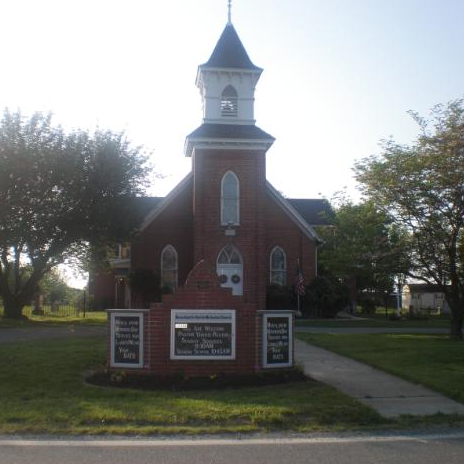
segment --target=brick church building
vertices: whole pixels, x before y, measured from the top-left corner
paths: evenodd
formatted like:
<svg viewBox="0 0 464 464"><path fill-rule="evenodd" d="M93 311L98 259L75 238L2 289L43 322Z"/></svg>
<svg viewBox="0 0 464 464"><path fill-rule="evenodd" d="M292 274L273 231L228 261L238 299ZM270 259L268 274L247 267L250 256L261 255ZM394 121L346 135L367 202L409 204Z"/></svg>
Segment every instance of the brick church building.
<svg viewBox="0 0 464 464"><path fill-rule="evenodd" d="M137 269L150 269L160 276L162 285L174 290L184 284L189 273L199 261L204 260L217 272L222 287L231 287L233 295L243 295L244 302L256 304L258 308L265 309L267 287L271 285L292 286L299 267L306 284L317 275L317 249L320 241L313 227L327 222L323 214L329 212L328 202L318 199L286 199L266 180L266 154L276 139L255 125L254 115L254 91L262 72L250 59L233 25L229 20L218 41L209 60L198 67L196 84L200 91L203 105L203 120L201 125L186 137L184 155L192 160L192 171L164 198L140 198L139 206L146 214L136 237L129 246L121 246L117 258L112 261L112 272L93 274L88 288L95 301L107 307L123 308L138 307L141 303L131 294L129 273Z"/></svg>

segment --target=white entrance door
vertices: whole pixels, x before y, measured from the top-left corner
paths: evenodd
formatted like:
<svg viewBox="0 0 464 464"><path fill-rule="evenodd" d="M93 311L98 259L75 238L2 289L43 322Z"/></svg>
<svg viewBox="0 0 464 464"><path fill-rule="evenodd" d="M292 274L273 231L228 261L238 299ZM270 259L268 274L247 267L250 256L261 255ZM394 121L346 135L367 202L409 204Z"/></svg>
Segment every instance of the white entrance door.
<svg viewBox="0 0 464 464"><path fill-rule="evenodd" d="M219 254L217 261L217 273L220 279L222 287L232 288L233 295L243 295L243 262L240 254L236 248L229 244L224 247Z"/></svg>

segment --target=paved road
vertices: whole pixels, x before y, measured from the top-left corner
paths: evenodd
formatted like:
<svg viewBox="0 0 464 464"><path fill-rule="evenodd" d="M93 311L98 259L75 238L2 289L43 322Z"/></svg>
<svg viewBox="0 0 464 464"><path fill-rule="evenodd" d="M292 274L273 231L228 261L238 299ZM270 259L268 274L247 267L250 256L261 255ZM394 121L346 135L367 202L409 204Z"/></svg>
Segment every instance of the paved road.
<svg viewBox="0 0 464 464"><path fill-rule="evenodd" d="M0 329L0 343L18 342L19 341L23 342L42 339L54 339L61 338L80 337L104 335L106 334L106 326L90 325L70 325L63 326L38 326L15 328L8 328Z"/></svg>
<svg viewBox="0 0 464 464"><path fill-rule="evenodd" d="M464 453L464 432L439 435L394 436L329 436L314 438L227 439L165 440L161 439L145 440L76 440L68 441L18 440L0 439L0 464L82 464L220 464L224 463L233 464L371 464L436 464L440 463L453 464L462 464Z"/></svg>

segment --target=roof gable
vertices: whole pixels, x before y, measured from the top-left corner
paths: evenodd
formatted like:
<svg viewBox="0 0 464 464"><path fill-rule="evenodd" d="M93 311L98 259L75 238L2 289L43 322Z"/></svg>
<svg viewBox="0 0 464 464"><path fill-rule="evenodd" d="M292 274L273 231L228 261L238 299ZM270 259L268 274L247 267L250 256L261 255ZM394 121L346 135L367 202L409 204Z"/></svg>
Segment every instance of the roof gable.
<svg viewBox="0 0 464 464"><path fill-rule="evenodd" d="M307 222L295 208L290 204L288 200L283 197L267 180L266 185L267 189L270 194L271 198L285 211L290 218L301 230L307 237L318 242L322 243L322 241L318 235L312 227Z"/></svg>
<svg viewBox="0 0 464 464"><path fill-rule="evenodd" d="M193 172L191 172L165 197L160 199L160 200L146 215L139 230L142 231L149 226L149 224L165 210L178 196L182 192L192 183L193 179Z"/></svg>
<svg viewBox="0 0 464 464"><path fill-rule="evenodd" d="M324 199L287 199L291 206L293 206L309 225L314 226L326 226L331 225L334 219L334 213L328 201Z"/></svg>

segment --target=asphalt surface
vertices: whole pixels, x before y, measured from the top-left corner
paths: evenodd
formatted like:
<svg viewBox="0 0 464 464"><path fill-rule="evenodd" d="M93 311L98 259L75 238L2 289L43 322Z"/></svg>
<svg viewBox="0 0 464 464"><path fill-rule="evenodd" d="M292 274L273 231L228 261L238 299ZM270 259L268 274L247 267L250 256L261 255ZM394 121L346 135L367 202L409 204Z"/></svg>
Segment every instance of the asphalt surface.
<svg viewBox="0 0 464 464"><path fill-rule="evenodd" d="M119 439L105 440L74 439L70 440L24 440L0 439L0 464L82 464L214 464L310 464L402 464L406 463L435 464L441 463L452 464L462 464L464 453L464 432L449 434L372 436L364 435L342 436L330 436L310 438L215 439L177 440L166 439L136 440Z"/></svg>

